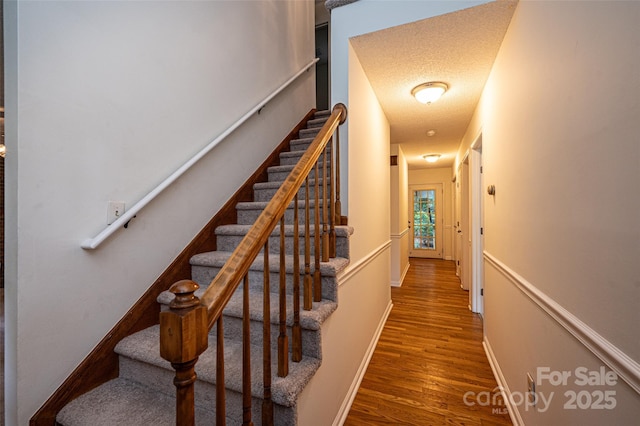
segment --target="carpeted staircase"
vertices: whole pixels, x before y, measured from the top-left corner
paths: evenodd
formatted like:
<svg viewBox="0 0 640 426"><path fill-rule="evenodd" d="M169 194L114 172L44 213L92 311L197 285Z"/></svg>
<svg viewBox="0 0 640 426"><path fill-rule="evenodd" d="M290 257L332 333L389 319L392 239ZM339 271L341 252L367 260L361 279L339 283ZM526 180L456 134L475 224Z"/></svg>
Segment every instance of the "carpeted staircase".
<svg viewBox="0 0 640 426"><path fill-rule="evenodd" d="M153 326L123 339L116 348L119 358L119 377L74 400L61 410L56 419L59 424L65 426L136 425L173 425L175 421L175 388L173 384L174 370L159 354L159 326ZM353 230L345 226L336 226L337 257L321 264L322 286L322 301L313 303L313 310L300 312L304 358L299 362L289 361L289 375L283 378L277 377L276 341L278 334L279 233L278 226L270 238L270 267L273 377L272 390L276 425L297 425L297 398L320 366L322 355L321 328L323 323L337 307L337 274L345 268L349 261L349 237ZM329 112L318 112L299 133L299 138L291 142L290 151L280 154L280 164L269 167L269 181L254 185L254 201L237 204L238 224L221 226L216 229L217 251L198 254L191 259L192 279L202 287L195 294L201 295L297 162L327 119ZM224 311L226 411L228 425L242 424L242 333L242 286L240 286ZM252 402L253 420L255 426L261 424L262 382L262 306L263 266L262 255L251 266L249 277L251 322ZM216 326L210 332L210 347L199 359L196 369L198 380L196 384L196 421L198 425L215 424L215 340ZM292 249L293 229L293 205L285 213L288 331L291 337L293 257ZM165 292L157 299L166 310L173 297L172 293ZM300 218L304 221L304 186L300 195ZM304 248L304 226L300 226L301 249ZM310 182L312 191L315 177L312 172ZM304 256L300 252L300 265L304 265ZM312 256L311 267L312 275L314 264Z"/></svg>

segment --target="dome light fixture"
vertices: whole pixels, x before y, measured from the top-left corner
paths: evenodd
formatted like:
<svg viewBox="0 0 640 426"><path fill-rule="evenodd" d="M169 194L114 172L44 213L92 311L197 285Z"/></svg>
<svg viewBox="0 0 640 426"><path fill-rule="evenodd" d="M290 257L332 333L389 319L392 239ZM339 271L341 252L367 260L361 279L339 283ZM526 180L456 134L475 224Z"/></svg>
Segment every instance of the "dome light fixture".
<svg viewBox="0 0 640 426"><path fill-rule="evenodd" d="M411 94L420 102L424 104L430 104L438 100L448 89L448 84L441 82L427 82L417 86L412 89Z"/></svg>
<svg viewBox="0 0 640 426"><path fill-rule="evenodd" d="M424 160L430 163L434 163L438 161L441 156L440 154L427 154L423 156L423 158Z"/></svg>

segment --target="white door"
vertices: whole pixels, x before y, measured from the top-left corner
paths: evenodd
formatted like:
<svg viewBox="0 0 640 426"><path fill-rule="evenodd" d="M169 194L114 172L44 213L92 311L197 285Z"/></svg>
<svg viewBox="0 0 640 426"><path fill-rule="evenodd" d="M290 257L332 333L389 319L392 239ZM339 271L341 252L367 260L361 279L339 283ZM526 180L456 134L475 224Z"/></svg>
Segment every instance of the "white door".
<svg viewBox="0 0 640 426"><path fill-rule="evenodd" d="M462 280L462 243L461 214L461 185L462 175L461 168L459 168L456 177L454 195L455 193L455 223L454 228L455 232L454 236L455 246L456 275Z"/></svg>
<svg viewBox="0 0 640 426"><path fill-rule="evenodd" d="M461 217L459 232L461 247L461 275L460 277L462 289L469 290L471 281L471 244L470 227L469 172L469 165L468 158L465 158L461 165L461 178L460 185L461 189L460 194L460 219Z"/></svg>
<svg viewBox="0 0 640 426"><path fill-rule="evenodd" d="M443 258L443 240L442 236L443 232L442 201L443 191L442 184L426 184L417 186L410 186L410 197L409 204L412 209L412 213L410 217L411 227L411 234L409 252L409 257L438 258Z"/></svg>
<svg viewBox="0 0 640 426"><path fill-rule="evenodd" d="M471 157L471 237L472 243L471 256L472 275L470 297L471 295L471 309L473 312L483 314L484 310L483 295L484 295L483 248L484 231L483 218L483 210L484 190L482 168L482 153L481 144L482 140L480 136L474 144L470 153Z"/></svg>

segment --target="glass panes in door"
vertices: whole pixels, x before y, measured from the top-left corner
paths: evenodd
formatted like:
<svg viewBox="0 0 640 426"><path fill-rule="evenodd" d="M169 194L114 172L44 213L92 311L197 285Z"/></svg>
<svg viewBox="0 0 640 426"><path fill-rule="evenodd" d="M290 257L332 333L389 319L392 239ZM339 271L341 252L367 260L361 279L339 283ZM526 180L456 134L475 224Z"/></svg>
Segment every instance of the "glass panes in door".
<svg viewBox="0 0 640 426"><path fill-rule="evenodd" d="M417 190L413 192L413 210L414 214L413 223L413 248L417 249L436 250L436 191L433 189L425 189L423 190Z"/></svg>

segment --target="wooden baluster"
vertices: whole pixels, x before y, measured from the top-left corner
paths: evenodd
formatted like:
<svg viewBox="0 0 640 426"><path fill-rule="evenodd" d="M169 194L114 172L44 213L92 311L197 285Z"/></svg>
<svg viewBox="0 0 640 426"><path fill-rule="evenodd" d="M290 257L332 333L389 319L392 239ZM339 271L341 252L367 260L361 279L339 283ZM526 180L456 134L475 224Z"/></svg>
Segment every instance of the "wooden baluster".
<svg viewBox="0 0 640 426"><path fill-rule="evenodd" d="M334 150L332 146L333 142L333 137L327 145L330 149L328 149L329 153L329 170L330 174L329 197L329 223L330 227L329 236L329 258L336 258L336 241L335 218L335 205L334 196L335 186L334 175L335 165L333 160L333 156Z"/></svg>
<svg viewBox="0 0 640 426"><path fill-rule="evenodd" d="M314 225L314 278L313 301L317 302L321 301L321 285L320 262L321 258L320 241L321 236L320 233L320 221L319 198L319 166L317 162L315 165L315 192Z"/></svg>
<svg viewBox="0 0 640 426"><path fill-rule="evenodd" d="M263 391L262 414L262 420L261 424L264 426L273 426L274 422L274 416L271 387L271 334L270 311L270 278L268 240L264 247L264 266L263 289Z"/></svg>
<svg viewBox="0 0 640 426"><path fill-rule="evenodd" d="M305 260L305 264L304 268L305 272L304 279L304 302L303 306L305 310L312 310L312 280L310 270L310 256L311 252L310 245L310 197L309 190L310 192L309 177L307 176L305 183L305 247L304 252Z"/></svg>
<svg viewBox="0 0 640 426"><path fill-rule="evenodd" d="M285 253L286 249L285 244L285 219L283 214L280 223L280 275L279 296L279 324L278 347L278 377L286 377L288 374L288 339L286 327L286 270Z"/></svg>
<svg viewBox="0 0 640 426"><path fill-rule="evenodd" d="M225 374L224 351L224 336L223 317L221 316L217 319L216 342L216 426L222 426L226 425L226 395Z"/></svg>
<svg viewBox="0 0 640 426"><path fill-rule="evenodd" d="M336 178L335 187L335 195L336 197L334 211L335 209L335 218L334 220L337 225L342 225L341 211L340 190L340 154L339 131L339 126L336 130L335 139L335 174Z"/></svg>
<svg viewBox="0 0 640 426"><path fill-rule="evenodd" d="M323 155L323 169L322 173L323 177L322 212L323 231L322 236L322 262L328 262L330 253L329 244L329 236L328 213L329 207L328 203L327 176L327 145L324 150Z"/></svg>
<svg viewBox="0 0 640 426"><path fill-rule="evenodd" d="M184 363L170 363L176 372L173 382L176 388L176 426L190 426L195 425L195 407L194 384L197 378L195 370L197 359Z"/></svg>
<svg viewBox="0 0 640 426"><path fill-rule="evenodd" d="M300 285L299 281L300 275L299 238L299 230L298 223L299 219L298 214L298 195L296 194L294 198L294 219L293 242L293 316L292 339L292 359L295 363L301 361L302 357L302 350L300 318Z"/></svg>
<svg viewBox="0 0 640 426"><path fill-rule="evenodd" d="M252 417L251 368L250 334L250 320L249 297L249 276L248 274L244 276L243 291L243 318L242 323L243 357L243 426L253 426Z"/></svg>
<svg viewBox="0 0 640 426"><path fill-rule="evenodd" d="M195 407L194 384L197 378L195 371L195 365L200 355L206 350L208 343L208 318L206 309L193 293L200 287L195 282L188 280L183 280L174 284L169 290L176 295L170 306L170 310L160 313L160 353L163 358L171 363L176 372L174 382L176 389L176 425L183 426L190 426L195 424Z"/></svg>

